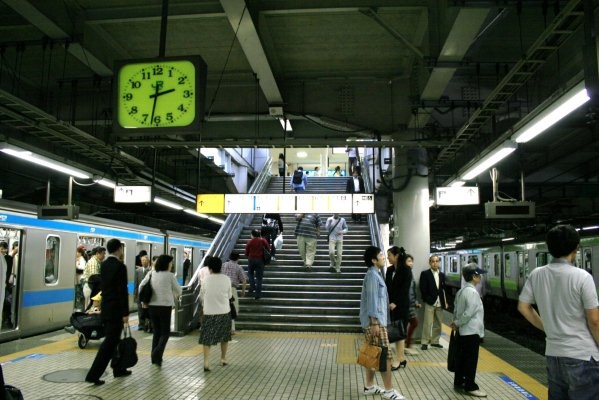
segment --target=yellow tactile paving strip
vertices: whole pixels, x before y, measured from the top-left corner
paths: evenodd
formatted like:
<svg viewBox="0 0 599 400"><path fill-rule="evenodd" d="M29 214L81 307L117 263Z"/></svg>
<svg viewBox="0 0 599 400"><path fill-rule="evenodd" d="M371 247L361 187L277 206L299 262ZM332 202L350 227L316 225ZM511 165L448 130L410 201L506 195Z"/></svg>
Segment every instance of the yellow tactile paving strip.
<svg viewBox="0 0 599 400"><path fill-rule="evenodd" d="M229 343L228 367L219 366L220 349L213 346L210 359L213 371L206 373L202 370L203 361L202 346L197 344L198 333L170 339L162 368L151 366L149 358L151 335L134 331L138 344L139 363L133 369L133 376L113 380L109 373L105 376L106 384L97 388L84 383L52 383L40 379L47 373L70 369L88 369L101 341L92 341L84 351L77 347L76 337L59 332L52 341L27 350L0 357L0 362L24 358L3 365L7 382L21 388L27 400L50 398L84 398L91 395L110 400L131 399L254 399L259 400L282 399L365 399L361 392L363 383L363 370L355 364L357 347L363 337L358 334L241 331ZM445 369L446 350L432 349L408 358L408 368L393 373L394 385L409 399L471 399L453 391L453 375ZM488 398L505 400L526 398L500 379L500 375L505 374L527 391L539 399L546 399L546 388L485 350L481 349L477 382L489 394ZM40 358L27 358L32 354L40 354Z"/></svg>

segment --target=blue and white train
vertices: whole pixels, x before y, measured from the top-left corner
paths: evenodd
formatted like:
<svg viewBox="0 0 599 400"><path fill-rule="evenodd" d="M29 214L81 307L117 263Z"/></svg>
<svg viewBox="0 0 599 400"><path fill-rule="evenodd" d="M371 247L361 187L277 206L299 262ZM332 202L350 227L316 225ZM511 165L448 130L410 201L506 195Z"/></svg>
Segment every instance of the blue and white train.
<svg viewBox="0 0 599 400"><path fill-rule="evenodd" d="M187 277L191 277L211 245L211 238L166 231L84 215L76 220L45 220L37 218L37 210L35 206L0 199L0 242L7 242L10 250L18 246L18 252L14 258L13 269L14 276L10 277L10 284L6 285L4 308L9 307L4 312L3 323L0 330L0 342L62 328L67 325L74 308L76 251L78 246L83 246L88 250L100 245L105 247L108 239L119 238L124 243L124 261L127 266L131 310L137 309L133 301L135 257L143 249L151 256L167 253L173 256L177 279L183 284L183 271L184 253L188 253L192 268Z"/></svg>

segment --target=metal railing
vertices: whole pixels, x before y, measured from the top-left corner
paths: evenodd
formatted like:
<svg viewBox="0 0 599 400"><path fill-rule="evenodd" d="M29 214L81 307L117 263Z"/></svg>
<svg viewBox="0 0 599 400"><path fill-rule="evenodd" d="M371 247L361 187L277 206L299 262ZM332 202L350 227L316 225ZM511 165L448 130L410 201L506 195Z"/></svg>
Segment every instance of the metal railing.
<svg viewBox="0 0 599 400"><path fill-rule="evenodd" d="M228 257L241 233L244 227L249 225L253 217L253 214L229 214L213 240L211 245L192 276L188 284L183 289L183 293L176 307L175 314L175 329L179 334L183 334L198 326L200 314L200 302L199 295L200 283L199 278L200 270L203 266L207 256L212 256L222 258ZM271 167L272 159L269 158L258 175L256 179L248 191L248 193L263 193L270 181L271 175L270 171Z"/></svg>

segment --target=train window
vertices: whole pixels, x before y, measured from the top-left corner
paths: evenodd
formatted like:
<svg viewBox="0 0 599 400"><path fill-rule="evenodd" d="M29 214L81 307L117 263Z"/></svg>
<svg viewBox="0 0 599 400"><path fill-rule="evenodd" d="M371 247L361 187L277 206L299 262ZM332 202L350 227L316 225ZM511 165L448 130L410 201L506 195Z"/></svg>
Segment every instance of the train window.
<svg viewBox="0 0 599 400"><path fill-rule="evenodd" d="M467 262L470 263L474 263L478 265L479 265L479 259L478 255L469 255L468 258Z"/></svg>
<svg viewBox="0 0 599 400"><path fill-rule="evenodd" d="M510 277L511 275L511 264L512 262L511 257L509 253L505 254L504 255L504 276L506 277Z"/></svg>
<svg viewBox="0 0 599 400"><path fill-rule="evenodd" d="M536 263L535 267L538 267L546 265L548 262L548 253L544 252L538 252L536 255Z"/></svg>
<svg viewBox="0 0 599 400"><path fill-rule="evenodd" d="M458 260L456 256L451 256L450 259L450 264L451 273L458 273Z"/></svg>
<svg viewBox="0 0 599 400"><path fill-rule="evenodd" d="M490 264L489 255L485 254L484 256L483 254L483 269L485 269L487 271L491 271Z"/></svg>
<svg viewBox="0 0 599 400"><path fill-rule="evenodd" d="M500 276L500 259L499 254L495 254L493 255L494 261L494 276Z"/></svg>
<svg viewBox="0 0 599 400"><path fill-rule="evenodd" d="M439 269L441 272L446 273L445 268L445 257L443 256L439 256Z"/></svg>
<svg viewBox="0 0 599 400"><path fill-rule="evenodd" d="M177 248L173 247L174 248L170 248L170 253L169 251L170 256L173 258L172 262L173 264L172 271L170 271L176 275L178 262L177 255Z"/></svg>
<svg viewBox="0 0 599 400"><path fill-rule="evenodd" d="M583 250L583 259L582 264L584 269L588 272L592 274L592 249L590 248L586 248L584 249Z"/></svg>
<svg viewBox="0 0 599 400"><path fill-rule="evenodd" d="M44 280L46 284L52 284L56 283L58 279L58 275L60 250L60 238L56 236L48 236L46 240L45 255L45 259Z"/></svg>

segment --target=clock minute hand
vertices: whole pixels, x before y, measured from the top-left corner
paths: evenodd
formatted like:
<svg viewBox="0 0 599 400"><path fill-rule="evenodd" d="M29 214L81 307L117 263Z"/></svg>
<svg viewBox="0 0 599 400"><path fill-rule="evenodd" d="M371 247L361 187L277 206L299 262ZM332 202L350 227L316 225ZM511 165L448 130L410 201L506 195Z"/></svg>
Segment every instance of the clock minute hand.
<svg viewBox="0 0 599 400"><path fill-rule="evenodd" d="M155 99L159 96L170 93L175 91L175 89L174 88L161 92L155 91L157 92L149 96L150 98L154 98Z"/></svg>
<svg viewBox="0 0 599 400"><path fill-rule="evenodd" d="M150 124L153 122L154 118L155 111L157 100L158 95L159 87L160 86L156 85L155 92L153 95L150 95L150 98L154 98L151 116L150 120Z"/></svg>

